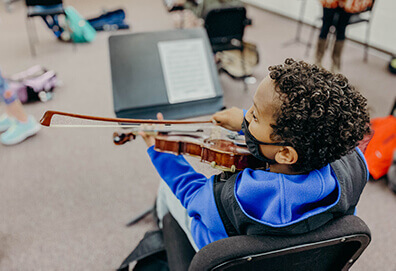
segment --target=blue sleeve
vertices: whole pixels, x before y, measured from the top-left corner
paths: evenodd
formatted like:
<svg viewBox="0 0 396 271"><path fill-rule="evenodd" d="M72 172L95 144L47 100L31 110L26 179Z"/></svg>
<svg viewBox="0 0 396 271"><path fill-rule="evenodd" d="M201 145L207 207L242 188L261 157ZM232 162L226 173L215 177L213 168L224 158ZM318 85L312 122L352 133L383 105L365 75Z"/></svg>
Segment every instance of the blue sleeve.
<svg viewBox="0 0 396 271"><path fill-rule="evenodd" d="M243 109L242 108L243 112L244 118L247 112L247 110L246 109ZM243 135L244 135L243 131L241 129L238 133L238 134Z"/></svg>
<svg viewBox="0 0 396 271"><path fill-rule="evenodd" d="M161 177L168 185L172 191L187 211L189 216L193 218L191 224L191 232L194 240L198 247L201 248L210 243L227 237L227 234L217 209L213 191L213 183L214 177L207 179L204 174L197 173L182 155L176 155L154 151L154 147L149 147L148 153L156 169Z"/></svg>
<svg viewBox="0 0 396 271"><path fill-rule="evenodd" d="M187 209L193 199L199 191L208 181L205 175L196 172L192 167L185 159L182 155L177 155L159 152L155 151L152 145L147 151L157 171L161 177L168 185L177 198L181 201L182 205Z"/></svg>
<svg viewBox="0 0 396 271"><path fill-rule="evenodd" d="M9 88L7 83L5 79L2 77L1 72L0 70L0 93L2 93Z"/></svg>

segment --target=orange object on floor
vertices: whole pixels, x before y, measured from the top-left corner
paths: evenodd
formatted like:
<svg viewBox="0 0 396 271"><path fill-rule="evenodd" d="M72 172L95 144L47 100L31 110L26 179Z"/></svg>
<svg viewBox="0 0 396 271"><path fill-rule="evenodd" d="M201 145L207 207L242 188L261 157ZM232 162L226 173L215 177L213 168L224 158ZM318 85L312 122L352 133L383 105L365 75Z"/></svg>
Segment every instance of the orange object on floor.
<svg viewBox="0 0 396 271"><path fill-rule="evenodd" d="M378 179L386 174L392 162L393 153L396 149L396 117L391 115L386 117L380 118L376 118L371 121L372 129L375 132L367 147L365 154L364 154L367 162L370 174L372 175L374 179Z"/></svg>

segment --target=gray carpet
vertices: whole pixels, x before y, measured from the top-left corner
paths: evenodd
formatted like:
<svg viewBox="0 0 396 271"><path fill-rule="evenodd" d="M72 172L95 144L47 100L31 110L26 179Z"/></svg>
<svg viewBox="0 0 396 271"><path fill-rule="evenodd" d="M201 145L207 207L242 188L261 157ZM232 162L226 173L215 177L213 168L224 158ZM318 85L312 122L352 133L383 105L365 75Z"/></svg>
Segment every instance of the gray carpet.
<svg viewBox="0 0 396 271"><path fill-rule="evenodd" d="M158 183L158 177L146 154L146 149L141 138L120 148L112 143L112 129L104 128L81 129L75 128L43 128L39 134L16 146L8 147L0 146L0 270L111 270L116 268L138 242L146 231L155 228L150 216L131 228L124 227L126 223L153 203ZM39 119L45 111L50 109L101 116L113 116L111 83L107 39L110 33L99 33L94 43L78 45L75 51L70 44L58 42L39 19L35 20L39 36L36 58L32 58L29 51L25 22L25 9L22 2L17 2L11 14L5 11L4 6L0 5L0 63L3 74L11 74L25 69L35 64L39 64L56 71L63 83L56 91L54 99L46 103L36 103L25 106L26 111ZM396 258L394 252L396 241L396 195L387 189L384 179L368 183L358 207L358 215L371 227L373 238L372 243L351 270L396 270ZM389 111L395 96L395 77L386 71L387 59L371 53L368 64L362 62L363 48L348 41L345 49L343 71L368 99L373 117L385 116ZM253 20L253 26L247 28L245 39L258 45L261 61L254 74L260 80L267 74L267 66L281 63L287 57L304 59L304 45L295 44L285 47L281 45L294 37L296 23L249 6L248 14ZM160 0L70 1L65 4L74 6L83 16L90 17L100 13L102 8L112 9L124 6L133 32L172 29L172 23ZM242 84L222 74L220 78L224 91L225 105L248 108L257 84L249 86L249 90L244 93ZM207 174L214 173L205 165L190 159L194 166ZM303 37L308 37L308 30L304 28Z"/></svg>

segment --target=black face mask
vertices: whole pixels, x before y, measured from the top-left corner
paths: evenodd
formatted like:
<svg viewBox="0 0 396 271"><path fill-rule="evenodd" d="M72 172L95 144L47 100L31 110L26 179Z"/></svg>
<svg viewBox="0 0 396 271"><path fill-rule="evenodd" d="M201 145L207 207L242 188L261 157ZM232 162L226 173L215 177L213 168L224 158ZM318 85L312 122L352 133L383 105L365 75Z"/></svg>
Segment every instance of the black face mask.
<svg viewBox="0 0 396 271"><path fill-rule="evenodd" d="M248 128L249 126L249 122L248 122L245 117L244 120L242 124L242 130L245 135L245 139L248 150L251 152L254 157L269 164L275 164L276 162L277 161L268 158L261 153L260 149L260 145L269 145L282 146L286 146L291 145L285 142L268 143L257 140L250 132Z"/></svg>

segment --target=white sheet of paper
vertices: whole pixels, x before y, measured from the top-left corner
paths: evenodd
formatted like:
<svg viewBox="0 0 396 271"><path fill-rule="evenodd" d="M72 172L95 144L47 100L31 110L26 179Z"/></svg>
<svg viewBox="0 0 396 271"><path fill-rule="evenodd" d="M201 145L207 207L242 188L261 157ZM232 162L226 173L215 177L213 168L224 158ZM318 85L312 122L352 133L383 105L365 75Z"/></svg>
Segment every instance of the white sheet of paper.
<svg viewBox="0 0 396 271"><path fill-rule="evenodd" d="M215 97L216 95L210 72L208 60L206 56L204 42L200 39L186 39L188 40L167 41L159 42L158 45L162 68L164 76L169 103L178 103Z"/></svg>

